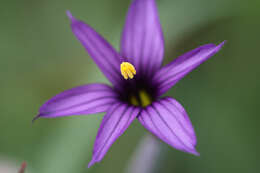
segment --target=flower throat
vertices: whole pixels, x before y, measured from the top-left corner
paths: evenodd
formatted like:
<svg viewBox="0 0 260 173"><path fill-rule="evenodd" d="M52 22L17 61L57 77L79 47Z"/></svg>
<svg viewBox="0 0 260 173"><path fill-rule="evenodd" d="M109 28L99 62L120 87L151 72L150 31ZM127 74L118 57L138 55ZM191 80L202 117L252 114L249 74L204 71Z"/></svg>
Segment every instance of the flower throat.
<svg viewBox="0 0 260 173"><path fill-rule="evenodd" d="M140 106L145 107L151 104L152 103L152 99L150 95L144 90L139 90L136 95L132 94L130 95L129 100L130 104L137 106Z"/></svg>

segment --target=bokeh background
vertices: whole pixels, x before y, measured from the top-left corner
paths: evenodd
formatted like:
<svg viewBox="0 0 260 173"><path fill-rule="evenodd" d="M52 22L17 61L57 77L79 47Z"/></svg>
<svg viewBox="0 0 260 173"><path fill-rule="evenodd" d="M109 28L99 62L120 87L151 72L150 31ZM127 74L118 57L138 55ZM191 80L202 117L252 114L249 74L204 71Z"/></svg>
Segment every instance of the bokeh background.
<svg viewBox="0 0 260 173"><path fill-rule="evenodd" d="M183 53L200 45L208 43L218 43L227 40L224 48L211 59L195 70L177 84L168 94L180 101L187 110L194 125L198 141L197 148L202 156L198 157L178 151L161 142L157 142L148 153L157 152L156 157L152 158L153 164L149 166L146 159L138 156L137 151L145 151L152 142L147 141L147 147L142 145L143 141L147 139L148 133L136 120L129 128L115 143L101 162L88 169L85 167L91 158L91 153L97 131L103 114L84 116L77 116L52 119L41 119L32 124L31 120L37 113L38 109L47 99L64 90L80 85L93 82L108 82L103 76L80 44L71 32L65 11L69 9L74 15L90 24L118 49L120 36L127 10L131 0L65 0L61 1L57 0L1 0L0 13L0 159L0 173L14 172L24 160L28 163L27 173L95 173L99 172L114 173L129 172L129 167L139 168L132 162L139 159L142 166L147 165L151 168L148 172L179 173L220 173L255 173L260 171L259 159L260 151L259 127L260 69L259 44L260 36L260 1L254 0L219 0L215 1L203 0L157 0L158 8L166 42L165 64Z"/></svg>

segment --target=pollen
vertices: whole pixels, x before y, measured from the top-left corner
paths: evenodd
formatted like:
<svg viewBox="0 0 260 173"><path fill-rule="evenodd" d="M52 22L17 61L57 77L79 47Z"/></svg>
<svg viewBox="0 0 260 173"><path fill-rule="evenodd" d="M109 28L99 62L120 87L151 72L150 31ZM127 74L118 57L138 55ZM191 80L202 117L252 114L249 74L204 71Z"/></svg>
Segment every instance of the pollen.
<svg viewBox="0 0 260 173"><path fill-rule="evenodd" d="M122 76L123 76L125 80L126 78L126 80L130 78L131 79L133 79L134 75L136 75L136 71L135 68L131 63L127 62L122 62L120 66Z"/></svg>

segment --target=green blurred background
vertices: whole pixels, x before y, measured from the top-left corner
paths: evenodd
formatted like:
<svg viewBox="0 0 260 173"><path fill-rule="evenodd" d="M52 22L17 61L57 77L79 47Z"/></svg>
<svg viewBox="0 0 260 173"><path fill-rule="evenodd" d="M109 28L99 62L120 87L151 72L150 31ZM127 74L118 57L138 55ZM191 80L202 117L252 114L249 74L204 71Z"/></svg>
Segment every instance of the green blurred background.
<svg viewBox="0 0 260 173"><path fill-rule="evenodd" d="M37 113L38 109L47 99L64 90L83 84L95 82L108 82L101 73L72 33L65 12L69 9L78 18L90 24L118 49L120 36L127 10L131 0L76 0L72 1L46 0L39 1L27 0L1 0L0 15L0 126L0 173L8 173L13 171L3 171L5 167L16 168L25 160L28 164L28 173L95 173L99 172L114 173L125 172L141 142L148 133L136 120L128 129L115 143L101 162L87 170L86 165L90 161L96 133L103 115L77 116L53 119L41 119L32 124L31 120ZM217 173L221 172L230 173L260 172L259 157L259 139L260 123L259 112L260 82L259 78L260 70L259 44L260 36L260 1L224 0L211 1L207 0L157 0L158 8L166 42L165 64L183 53L200 45L208 43L219 43L228 40L223 49L212 58L182 80L173 88L167 94L179 100L187 110L194 125L198 141L197 148L201 155L197 157L178 151L161 142L156 146L161 149L151 172L174 173Z"/></svg>

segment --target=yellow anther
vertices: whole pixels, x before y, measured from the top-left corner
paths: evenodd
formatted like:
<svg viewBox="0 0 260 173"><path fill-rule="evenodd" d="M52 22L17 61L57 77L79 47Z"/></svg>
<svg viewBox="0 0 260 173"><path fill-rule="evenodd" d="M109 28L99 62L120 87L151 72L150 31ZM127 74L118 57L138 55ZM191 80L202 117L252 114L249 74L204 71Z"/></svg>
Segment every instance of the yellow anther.
<svg viewBox="0 0 260 173"><path fill-rule="evenodd" d="M132 79L136 73L135 67L130 63L128 62L122 62L120 66L122 76L127 80L128 78Z"/></svg>

